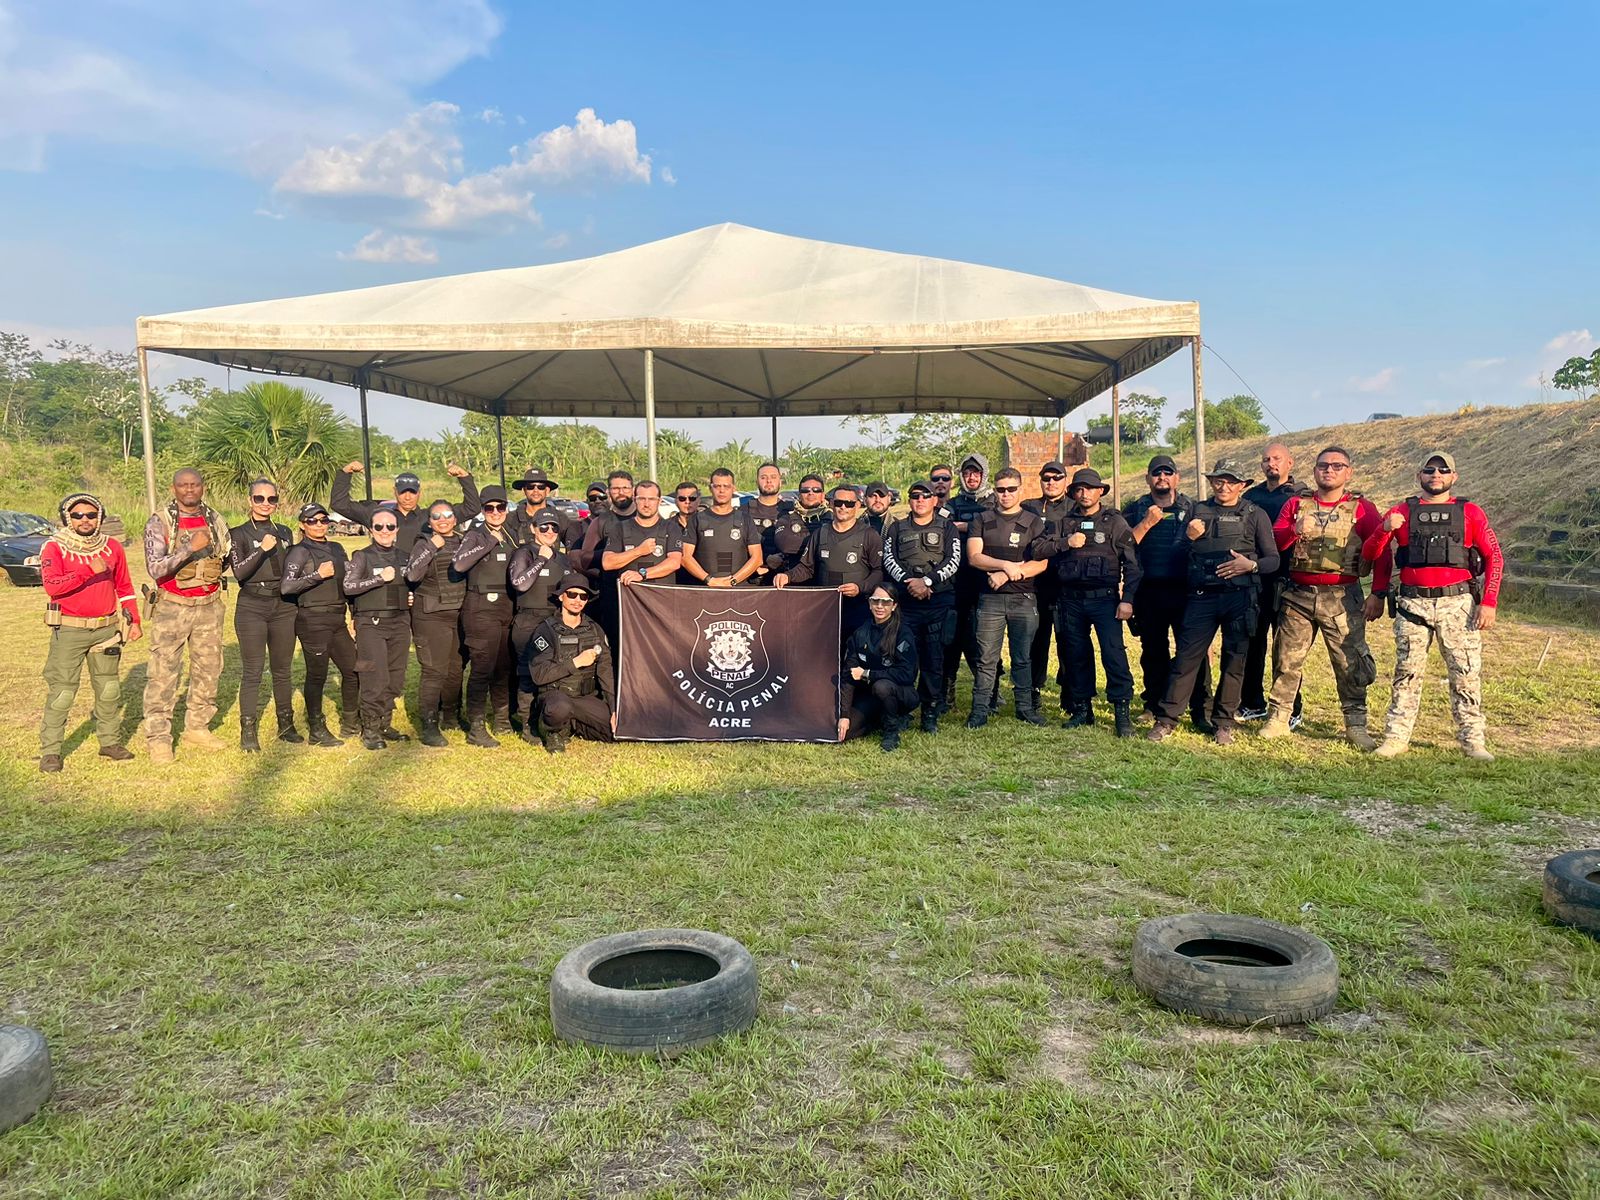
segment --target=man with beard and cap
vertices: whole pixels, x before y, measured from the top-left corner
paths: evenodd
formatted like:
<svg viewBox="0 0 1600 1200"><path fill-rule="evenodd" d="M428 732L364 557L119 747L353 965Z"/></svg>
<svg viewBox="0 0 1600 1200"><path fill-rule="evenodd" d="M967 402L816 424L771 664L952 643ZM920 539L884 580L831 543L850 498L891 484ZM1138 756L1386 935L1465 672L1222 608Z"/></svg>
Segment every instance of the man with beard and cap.
<svg viewBox="0 0 1600 1200"><path fill-rule="evenodd" d="M1264 511L1242 498L1251 481L1239 463L1223 459L1206 476L1213 498L1197 505L1185 530L1187 579L1191 592L1179 633L1177 656L1157 720L1146 738L1160 742L1171 735L1190 698L1200 666L1220 628L1222 637L1219 677L1211 714L1217 744L1230 746L1234 741L1241 682L1251 632L1257 618L1256 595L1258 576L1273 573L1279 557L1271 525Z"/></svg>
<svg viewBox="0 0 1600 1200"><path fill-rule="evenodd" d="M788 570L799 561L813 530L832 515L825 497L825 483L819 474L808 474L800 480L797 492L798 500L789 513L777 521L763 543L763 564L760 576L769 581Z"/></svg>
<svg viewBox="0 0 1600 1200"><path fill-rule="evenodd" d="M1280 568L1260 580L1260 617L1250 643L1239 710L1239 720L1258 720L1267 716L1266 690L1273 678L1268 671L1268 634L1276 641L1277 623L1283 592L1289 581L1289 556L1280 556ZM1286 445L1275 441L1267 446L1261 457L1262 480L1247 490L1243 498L1263 511L1274 525L1291 497L1308 495L1308 489L1296 481L1292 473L1294 457ZM1291 728L1298 728L1301 718L1302 700L1297 690L1290 719Z"/></svg>
<svg viewBox="0 0 1600 1200"><path fill-rule="evenodd" d="M863 494L866 507L862 520L882 537L886 535L886 529L894 522L889 513L892 503L892 497L888 486L880 481L874 481L868 484Z"/></svg>
<svg viewBox="0 0 1600 1200"><path fill-rule="evenodd" d="M422 533L427 522L427 509L419 505L421 482L416 474L408 471L398 474L393 481L394 495L392 500L355 500L352 496L352 477L364 471L363 463L356 459L346 464L333 481L329 510L369 528L372 516L382 508L396 511L399 525L396 543L404 549L411 547ZM463 498L457 514L463 519L469 519L478 512L478 490L471 474L454 462L446 465L446 473L458 481Z"/></svg>
<svg viewBox="0 0 1600 1200"><path fill-rule="evenodd" d="M634 493L635 515L617 523L602 556L600 594L610 593L609 602L604 608L620 624L620 598L617 588L640 582L672 583L682 562L682 540L676 523L660 514L661 489L657 481L646 480L636 483ZM619 645L618 630L601 624L611 645Z"/></svg>
<svg viewBox="0 0 1600 1200"><path fill-rule="evenodd" d="M975 574L986 589L977 600L975 612L976 665L972 708L966 727L980 729L997 709L1002 643L1009 640L1016 719L1035 726L1046 723L1033 705L1032 672L1028 657L1038 617L1034 579L1048 568L1049 547L1043 518L1020 507L1021 474L1013 468L1005 468L997 475L993 490L996 507L976 512L968 526L965 545L968 574Z"/></svg>
<svg viewBox="0 0 1600 1200"><path fill-rule="evenodd" d="M100 756L119 763L134 757L123 745L119 724L120 691L119 670L121 645L139 639L142 628L126 556L121 544L101 532L105 508L95 496L81 492L68 495L59 506L62 525L40 549L41 579L47 599L46 625L52 628L50 644L43 671L46 689L40 733L39 769L47 774L61 771L66 724L87 662L94 699L94 715Z"/></svg>
<svg viewBox="0 0 1600 1200"><path fill-rule="evenodd" d="M371 516L371 541L349 557L344 574L344 593L351 601L355 626L360 697L361 743L366 750L384 750L389 742L410 740L392 725L393 707L404 691L411 636L409 613L411 595L406 576L408 556L396 543L400 523L397 515L380 509Z"/></svg>
<svg viewBox="0 0 1600 1200"><path fill-rule="evenodd" d="M349 738L359 731L359 686L356 667L356 648L347 621L343 582L347 557L343 546L327 537L331 516L323 505L311 501L298 511L302 540L288 551L280 591L296 604L296 630L305 664L303 688L308 724L308 740L312 746L332 748L344 744L327 727L323 710L323 698L330 660L339 669L341 677L340 736Z"/></svg>
<svg viewBox="0 0 1600 1200"><path fill-rule="evenodd" d="M454 569L453 558L462 541L456 509L448 502L436 501L429 506L427 527L414 543L407 560L405 574L414 591L410 614L412 635L420 668L418 701L421 744L437 749L449 745L441 730L446 717L459 718L464 670L460 652L460 616L467 589L467 577Z"/></svg>
<svg viewBox="0 0 1600 1200"><path fill-rule="evenodd" d="M1048 674L1049 649L1056 624L1057 596L1060 589L1053 569L1038 577L1039 626L1029 650L1033 682L1033 707L1040 708L1042 690ZM1048 532L1059 526L1072 511L1073 503L1067 492L1067 477L1065 465L1058 461L1050 461L1040 467L1041 498L1023 501L1023 508L1043 516ZM1064 712L1069 708L1067 658L1065 645L1056 633L1058 665L1056 679L1061 707Z"/></svg>
<svg viewBox="0 0 1600 1200"><path fill-rule="evenodd" d="M681 561L695 581L709 587L739 587L752 577L762 564L761 538L746 509L734 507L735 479L730 469L719 466L710 476L711 505L700 507L682 540Z"/></svg>
<svg viewBox="0 0 1600 1200"><path fill-rule="evenodd" d="M538 735L549 753L562 753L572 732L597 741L613 741L615 732L615 674L610 648L600 627L584 614L593 589L586 576L573 572L560 581L560 614L546 619L534 633L530 674L539 692L536 703Z"/></svg>
<svg viewBox="0 0 1600 1200"><path fill-rule="evenodd" d="M916 645L920 677L917 682L923 732L935 732L944 697L943 669L945 649L954 636L954 580L961 567L961 539L949 521L936 513L937 499L930 482L918 481L907 488L910 515L894 523L883 543L883 572L897 592L900 616Z"/></svg>
<svg viewBox="0 0 1600 1200"><path fill-rule="evenodd" d="M1174 458L1159 453L1150 460L1147 470L1147 494L1131 500L1122 510L1138 547L1142 578L1134 603L1133 629L1141 643L1140 661L1144 710L1155 718L1170 678L1177 637L1188 595L1185 528L1193 515L1195 501L1179 490L1180 474ZM1190 701L1190 718L1197 731L1209 735L1215 732L1205 712L1211 697L1209 661L1202 658Z"/></svg>
<svg viewBox="0 0 1600 1200"><path fill-rule="evenodd" d="M1290 562L1289 583L1283 595L1273 657L1273 678L1268 719L1259 734L1266 739L1288 736L1292 699L1299 692L1305 661L1320 632L1331 662L1349 744L1369 752L1377 745L1368 731L1367 689L1376 680L1376 668L1366 641L1366 622L1380 617L1389 583L1389 556L1380 556L1374 576L1373 596L1364 602L1359 581L1369 565L1361 558L1363 541L1381 528L1382 518L1371 501L1348 489L1353 465L1349 454L1342 446L1328 446L1317 455L1314 469L1315 491L1309 496L1290 497L1273 528L1280 553Z"/></svg>
<svg viewBox="0 0 1600 1200"><path fill-rule="evenodd" d="M206 728L217 711L216 696L223 660L222 636L225 605L221 585L231 543L227 526L219 514L204 503L205 483L198 469L186 468L173 475L173 499L147 521L143 539L147 571L157 586L147 592L150 612L148 676L144 696L146 737L152 763L173 762L171 731L184 652L188 648L190 669L184 742L206 750L224 749L227 744Z"/></svg>
<svg viewBox="0 0 1600 1200"><path fill-rule="evenodd" d="M1068 492L1073 506L1071 512L1051 525L1052 549L1051 572L1057 580L1058 645L1067 670L1071 717L1062 724L1069 729L1094 724L1095 671L1090 631L1098 642L1106 679L1106 696L1113 704L1115 734L1120 739L1134 736L1130 707L1134 684L1127 657L1123 623L1132 617L1142 574L1132 533L1122 515L1102 503L1110 488L1092 468L1081 468L1073 475Z"/></svg>
<svg viewBox="0 0 1600 1200"><path fill-rule="evenodd" d="M1501 548L1483 510L1477 504L1452 495L1457 476L1453 455L1441 450L1428 453L1417 475L1420 493L1391 508L1380 529L1364 541L1363 558L1376 562L1394 543L1394 561L1401 571L1390 609L1395 618L1396 657L1392 696L1383 739L1375 754L1388 759L1407 750L1418 714L1428 647L1436 638L1448 671L1451 706L1462 751L1470 760L1493 761L1487 746L1481 695L1482 633L1494 627L1504 564Z"/></svg>
<svg viewBox="0 0 1600 1200"><path fill-rule="evenodd" d="M867 598L882 581L882 538L859 518L862 506L857 490L849 484L836 486L828 496L835 516L832 523L816 525L798 561L785 572L774 576L774 588L805 584L836 589L841 595L841 642L847 641L856 628L869 618Z"/></svg>
<svg viewBox="0 0 1600 1200"><path fill-rule="evenodd" d="M468 581L462 609L462 636L472 668L466 686L467 744L490 749L500 745L487 729L488 714L492 711L496 729L503 734L510 731L514 674L510 636L515 606L510 591L510 559L517 546L507 528L508 506L505 490L493 484L480 492L484 523L466 532L452 558L452 567Z"/></svg>
<svg viewBox="0 0 1600 1200"><path fill-rule="evenodd" d="M562 580L575 569L561 539L562 518L551 509L537 513L533 520L531 539L518 547L511 558L510 581L515 598L515 614L511 635L512 649L516 666L516 689L515 708L523 740L538 745L533 714L534 689L529 669L533 653L531 646L534 632L542 622L559 611L558 594Z"/></svg>
<svg viewBox="0 0 1600 1200"><path fill-rule="evenodd" d="M304 742L294 725L292 706L296 606L281 594L280 584L292 537L288 528L274 521L279 502L278 487L270 479L258 478L247 487L250 515L244 523L230 530L230 562L241 591L235 610L235 627L241 657L241 680L239 696L241 750L259 753L260 680L269 658L279 740L290 744Z"/></svg>
<svg viewBox="0 0 1600 1200"><path fill-rule="evenodd" d="M982 570L961 570L955 581L956 636L947 648L944 666L944 711L954 706L958 668L963 654L976 679L978 667L976 616L979 597L988 590ZM995 493L988 480L988 463L984 454L972 453L962 460L959 471L960 489L949 497L939 510L952 524L965 544L971 523L981 514L995 507ZM993 693L984 699L984 712L998 709L1000 668L997 662ZM940 473L936 470L932 479L937 487Z"/></svg>
<svg viewBox="0 0 1600 1200"><path fill-rule="evenodd" d="M523 493L523 502L513 508L507 520L507 528L518 545L531 541L534 517L546 512L552 513L560 519L563 543L569 540L570 532L566 518L549 504L559 486L540 468L530 467L509 486Z"/></svg>

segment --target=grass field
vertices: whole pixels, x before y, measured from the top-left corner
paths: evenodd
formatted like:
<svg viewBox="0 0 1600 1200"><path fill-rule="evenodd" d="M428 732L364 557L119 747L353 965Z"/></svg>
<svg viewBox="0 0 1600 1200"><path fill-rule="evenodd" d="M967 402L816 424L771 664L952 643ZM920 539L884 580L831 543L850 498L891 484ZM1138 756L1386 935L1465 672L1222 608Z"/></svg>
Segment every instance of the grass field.
<svg viewBox="0 0 1600 1200"><path fill-rule="evenodd" d="M322 751L270 743L264 754L186 752L162 773L143 759L120 769L95 757L85 692L72 722L66 773L46 779L34 769L44 634L40 593L0 587L0 1019L41 1027L57 1056L58 1093L39 1119L0 1137L0 1195L24 1197L754 1196L1017 1197L1600 1196L1600 943L1542 919L1538 871L1552 853L1600 843L1600 636L1503 620L1486 641L1491 765L1457 756L1436 661L1414 753L1385 764L1343 746L1325 660L1310 668L1303 736L1221 750L1188 732L1162 746L1002 722L905 739L905 748L585 745L556 760L528 747ZM544 990L555 961L575 944L610 931L659 925L703 926L742 939L761 967L761 1018L750 1033L670 1062L626 1060L553 1041ZM1132 988L1127 951L1140 918L1197 909L1260 915L1306 926L1334 945L1344 974L1339 1009L1329 1021L1284 1031L1222 1030L1154 1008ZM143 645L127 654L126 727L139 720ZM237 737L237 660L230 653L219 732ZM1373 637L1385 681L1393 651L1386 621Z"/></svg>

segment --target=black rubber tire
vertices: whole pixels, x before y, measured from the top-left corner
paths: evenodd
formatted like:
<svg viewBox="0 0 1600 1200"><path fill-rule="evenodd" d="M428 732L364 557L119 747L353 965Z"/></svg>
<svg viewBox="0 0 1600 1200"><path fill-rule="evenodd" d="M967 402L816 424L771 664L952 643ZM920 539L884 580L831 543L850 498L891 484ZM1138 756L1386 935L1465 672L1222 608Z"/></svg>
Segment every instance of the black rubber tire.
<svg viewBox="0 0 1600 1200"><path fill-rule="evenodd" d="M732 938L702 930L657 929L609 935L574 948L558 963L550 983L550 1007L555 1032L561 1039L628 1053L669 1057L750 1027L757 1014L759 995L755 962L746 948ZM686 965L692 981L641 990L635 985Z"/></svg>
<svg viewBox="0 0 1600 1200"><path fill-rule="evenodd" d="M1219 1023L1235 1025L1286 1025L1316 1020L1331 1013L1337 1001L1339 978L1337 962L1328 943L1303 930L1258 918L1196 913L1147 920L1139 928L1134 939L1132 970L1137 988L1163 1006ZM1180 953L1178 947L1196 943L1238 943L1269 965L1241 965ZM1216 948L1226 956L1227 945Z"/></svg>
<svg viewBox="0 0 1600 1200"><path fill-rule="evenodd" d="M31 1120L53 1091L53 1074L47 1045L42 1035L31 1028L0 1024L0 1133Z"/></svg>
<svg viewBox="0 0 1600 1200"><path fill-rule="evenodd" d="M1545 867L1543 878L1543 901L1546 912L1553 921L1581 930L1600 938L1600 883L1589 877L1600 875L1600 850L1589 849L1572 851L1549 860Z"/></svg>

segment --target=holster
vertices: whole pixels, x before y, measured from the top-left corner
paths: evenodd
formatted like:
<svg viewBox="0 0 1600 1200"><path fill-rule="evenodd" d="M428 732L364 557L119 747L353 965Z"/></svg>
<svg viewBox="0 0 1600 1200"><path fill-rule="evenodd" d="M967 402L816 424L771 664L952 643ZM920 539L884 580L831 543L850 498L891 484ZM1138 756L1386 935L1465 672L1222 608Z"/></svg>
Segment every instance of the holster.
<svg viewBox="0 0 1600 1200"><path fill-rule="evenodd" d="M163 593L161 588L146 584L141 586L142 593L145 601L145 615L147 619L152 616L153 612Z"/></svg>
<svg viewBox="0 0 1600 1200"><path fill-rule="evenodd" d="M59 603L49 602L46 607L44 617L44 623L50 628L60 628L62 624L62 613Z"/></svg>

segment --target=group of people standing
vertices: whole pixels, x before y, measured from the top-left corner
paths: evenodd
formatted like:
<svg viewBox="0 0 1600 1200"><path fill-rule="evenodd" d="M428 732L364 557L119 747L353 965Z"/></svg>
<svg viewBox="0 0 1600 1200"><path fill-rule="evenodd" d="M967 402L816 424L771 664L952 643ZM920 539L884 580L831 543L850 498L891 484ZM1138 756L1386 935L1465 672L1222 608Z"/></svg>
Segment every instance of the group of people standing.
<svg viewBox="0 0 1600 1200"><path fill-rule="evenodd" d="M1039 499L1022 502L1022 474L1007 467L991 478L982 454L937 466L907 489L908 515L890 516L891 491L803 477L791 502L775 463L759 468L756 495L739 504L731 470L713 471L705 498L692 480L673 488L675 515L662 512L662 487L620 471L589 487L590 516L578 520L550 503L559 485L537 468L513 482L521 502L450 463L462 499L422 504L419 476L399 474L391 500L352 499L353 462L337 475L329 505L308 502L297 512L298 539L278 519L279 489L267 478L250 484L248 519L231 529L207 503L200 471L178 471L169 502L144 528L150 661L143 706L150 760L172 762L174 709L185 648L191 670L182 743L208 750L226 745L210 731L222 662L223 572L232 571L240 591L234 618L241 656L240 748L260 751L261 677L269 674L279 741L334 747L355 736L371 751L408 738L393 723L413 644L420 664L417 732L424 746L448 746L445 730L458 721L470 745L492 749L509 732L558 753L572 733L605 741L614 735L619 589L645 581L723 588L813 586L837 590L842 613L840 741L880 729L885 750L895 749L914 709L928 734L952 707L962 659L974 678L967 728L982 728L997 712L1007 647L1016 719L1039 726L1051 635L1056 636L1065 728L1095 724L1096 642L1117 737L1133 737L1134 680L1122 627L1137 632L1150 740L1165 740L1187 710L1195 727L1228 745L1240 720L1264 715L1263 737L1284 736L1299 724L1301 671L1316 634L1327 643L1349 742L1388 757L1406 748L1415 719L1426 648L1437 637L1450 670L1452 703L1466 754L1487 759L1478 674L1480 632L1492 625L1503 563L1482 509L1454 497L1455 463L1447 452L1430 453L1418 475L1419 493L1383 515L1350 487L1351 456L1334 446L1317 455L1314 489L1298 486L1287 449L1274 443L1263 455L1261 484L1231 460L1215 464L1203 502L1183 495L1175 460L1160 454L1149 462L1146 492L1119 512L1105 504L1110 487L1093 469L1044 464ZM117 730L119 646L142 635L140 611L121 546L99 534L104 508L82 492L62 501L62 526L41 555L52 632L40 766L58 772L65 721L87 660L103 757L129 759ZM1376 677L1364 630L1389 601L1400 655L1383 744L1367 731L1366 689ZM351 554L328 536L332 512L361 521L371 540ZM291 668L297 641L304 659L305 736L294 725ZM1268 629L1273 630L1271 691L1252 714L1246 688L1263 686ZM336 735L323 707L330 663L341 675ZM1207 663L1218 633L1222 652L1214 689Z"/></svg>

